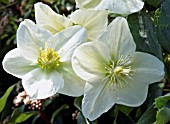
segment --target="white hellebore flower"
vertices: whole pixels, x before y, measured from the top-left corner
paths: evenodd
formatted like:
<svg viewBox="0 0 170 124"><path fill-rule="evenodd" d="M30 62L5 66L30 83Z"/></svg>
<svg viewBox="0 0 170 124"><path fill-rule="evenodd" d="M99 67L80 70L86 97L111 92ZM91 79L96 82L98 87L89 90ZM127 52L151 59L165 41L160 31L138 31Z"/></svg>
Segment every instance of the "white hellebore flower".
<svg viewBox="0 0 170 124"><path fill-rule="evenodd" d="M136 46L134 42L127 23L126 19L120 17L116 17L108 27L107 31L100 37L98 41L90 42L85 43L76 48L73 54L72 59L72 63L73 69L76 73L76 74L87 82L85 86L84 97L82 103L82 111L85 117L86 117L92 121L97 118L103 113L108 111L115 103L133 107L141 105L146 99L149 84L159 81L164 77L164 65L160 60L153 56L149 54L141 52L135 52Z"/></svg>
<svg viewBox="0 0 170 124"><path fill-rule="evenodd" d="M71 96L79 96L83 94L83 89L85 84L84 81L79 78L74 72L71 66L71 57L73 52L75 48L83 42L87 38L86 29L79 26L73 26L66 29L54 35L47 31L42 28L40 28L36 25L30 20L24 20L20 25L17 31L17 48L14 49L8 52L4 58L3 63L4 70L13 75L17 77L22 79L22 83L25 90L31 98L38 99L43 99L53 95L57 93L57 92Z"/></svg>
<svg viewBox="0 0 170 124"><path fill-rule="evenodd" d="M109 10L113 12L113 13L122 14L129 14L134 13L139 11L143 8L144 4L145 3L141 1L143 0L75 0L76 2L77 7L81 9L98 10Z"/></svg>
<svg viewBox="0 0 170 124"><path fill-rule="evenodd" d="M94 40L98 39L101 34L106 30L108 22L108 12L106 11L101 11L83 10L77 10L72 13L68 18L59 14L58 14L52 10L49 6L40 2L39 2L34 5L35 9L35 16L36 22L38 25L43 27L48 30L54 34L70 26L75 25L79 25L87 29L88 33L88 39L90 40Z"/></svg>

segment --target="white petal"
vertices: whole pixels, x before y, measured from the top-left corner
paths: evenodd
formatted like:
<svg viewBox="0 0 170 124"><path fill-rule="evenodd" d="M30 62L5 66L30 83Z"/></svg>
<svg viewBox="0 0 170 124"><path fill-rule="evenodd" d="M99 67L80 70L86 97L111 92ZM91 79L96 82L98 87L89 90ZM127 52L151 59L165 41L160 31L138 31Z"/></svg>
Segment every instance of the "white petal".
<svg viewBox="0 0 170 124"><path fill-rule="evenodd" d="M123 88L117 91L119 95L118 96L117 100L119 100L116 103L134 107L137 106L141 105L146 99L148 90L148 85L152 83L157 82L163 79L165 73L164 72L164 66L162 62L160 60L153 56L149 54L140 52L136 52L134 58L134 62L131 66L133 71L134 71L132 76L131 74L131 78L127 78L125 79L128 84Z"/></svg>
<svg viewBox="0 0 170 124"><path fill-rule="evenodd" d="M105 10L107 9L113 12L113 13L124 14L129 14L134 13L139 11L143 8L144 4L145 3L141 1L143 0L118 0L120 1L114 0L94 0L96 1L92 0L76 0L76 3L79 8L83 9L100 10Z"/></svg>
<svg viewBox="0 0 170 124"><path fill-rule="evenodd" d="M4 58L2 64L3 62L3 67L5 71L19 78L21 78L27 73L35 68L35 65L32 65L32 62L28 60L25 59L20 53L19 49L17 48L16 48L12 50L7 53Z"/></svg>
<svg viewBox="0 0 170 124"><path fill-rule="evenodd" d="M61 74L64 79L64 87L57 92L70 96L80 96L84 93L85 81L81 79L76 75L72 69L71 64L72 63L62 63L62 65L61 65L59 70L58 70L60 74Z"/></svg>
<svg viewBox="0 0 170 124"><path fill-rule="evenodd" d="M60 61L62 62L66 62L71 60L71 57L73 53L75 48L87 40L87 33L86 29L79 26L72 26L56 34L53 38L51 42L53 44L51 44L53 48L57 51L58 51L58 53L60 57Z"/></svg>
<svg viewBox="0 0 170 124"><path fill-rule="evenodd" d="M116 60L118 59L119 53L120 51L121 55L133 55L136 49L136 44L135 44L129 28L128 25L128 24L125 18L121 17L118 17L112 21L109 25L106 32L99 38L100 43L101 42L105 42L103 43L107 42L110 47L111 51L112 51L111 53L113 54L113 58Z"/></svg>
<svg viewBox="0 0 170 124"><path fill-rule="evenodd" d="M73 54L72 61L72 65L73 69L77 75L81 77L83 79L89 82L93 82L97 80L101 80L105 75L105 72L107 72L105 68L105 65L109 63L110 57L110 52L106 45L102 43L92 42L87 42L89 43L85 43L78 47Z"/></svg>
<svg viewBox="0 0 170 124"><path fill-rule="evenodd" d="M25 75L22 80L22 83L25 90L31 98L36 99L43 99L52 96L57 93L59 89L63 88L64 84L64 81L61 75L56 71L52 71L50 72L37 68Z"/></svg>
<svg viewBox="0 0 170 124"><path fill-rule="evenodd" d="M108 12L106 11L99 11L83 10L77 10L71 14L70 18L74 23L79 25L87 29L88 33L88 39L91 40L97 40L101 34L105 31L108 23Z"/></svg>
<svg viewBox="0 0 170 124"><path fill-rule="evenodd" d="M82 109L83 115L91 121L95 120L96 119L102 114L106 112L114 105L116 100L114 99L116 98L113 91L110 89L109 85L103 84L105 83L98 82L98 85L92 86L92 85L88 83L87 82L85 86L85 90L84 97L82 103Z"/></svg>
<svg viewBox="0 0 170 124"><path fill-rule="evenodd" d="M126 85L126 84L121 88L116 90L117 97L115 103L124 105L132 107L137 107L141 105L146 99L147 98L148 88L149 84L144 83L144 82L139 79L135 78L137 79L127 79L125 80L129 83Z"/></svg>
<svg viewBox="0 0 170 124"><path fill-rule="evenodd" d="M39 2L34 5L35 9L35 15L36 23L41 26L52 32L54 34L72 25L72 23L69 19L64 16L60 15L55 12L47 5L40 2Z"/></svg>
<svg viewBox="0 0 170 124"><path fill-rule="evenodd" d="M132 65L132 69L134 69L135 73L134 77L139 80L141 80L147 84L148 84L160 81L162 80L165 74L164 70L164 66L163 62L159 60L159 59L154 56L147 53L140 52L136 52L134 58L134 63Z"/></svg>
<svg viewBox="0 0 170 124"><path fill-rule="evenodd" d="M40 47L44 48L45 44L48 40L48 38L52 36L52 34L47 31L45 31L45 30L38 27L30 20L24 20L20 25L17 31L17 45L19 49L20 50L22 55L27 59L29 60L36 61L39 55L40 51Z"/></svg>

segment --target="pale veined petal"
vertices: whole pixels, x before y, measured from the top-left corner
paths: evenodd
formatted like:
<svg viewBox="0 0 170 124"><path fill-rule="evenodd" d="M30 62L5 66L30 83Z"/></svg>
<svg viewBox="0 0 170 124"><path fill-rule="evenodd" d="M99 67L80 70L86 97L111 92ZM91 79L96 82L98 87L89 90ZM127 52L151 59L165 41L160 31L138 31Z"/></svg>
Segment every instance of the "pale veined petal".
<svg viewBox="0 0 170 124"><path fill-rule="evenodd" d="M54 34L72 25L72 23L69 19L64 16L60 15L55 12L47 5L40 2L39 2L34 5L35 9L35 15L36 23L41 26L52 32Z"/></svg>
<svg viewBox="0 0 170 124"><path fill-rule="evenodd" d="M88 39L91 40L97 40L102 33L106 30L108 22L108 12L106 11L99 11L83 10L77 10L71 14L70 19L75 23L73 24L77 24L87 29L88 33Z"/></svg>
<svg viewBox="0 0 170 124"><path fill-rule="evenodd" d="M59 89L63 88L64 84L64 81L62 77L58 72L54 70L53 71L43 70L38 68L36 69L35 69L25 75L24 76L22 79L22 84L25 90L30 97L34 99L43 99L52 96L57 93Z"/></svg>
<svg viewBox="0 0 170 124"><path fill-rule="evenodd" d="M22 22L21 23L17 31L17 45L20 51L20 52L23 56L25 58L32 61L36 61L40 53L40 48L44 48L45 44L45 42L47 42L49 37L53 36L52 35L51 33L45 30L40 28L33 23L32 21L27 19Z"/></svg>
<svg viewBox="0 0 170 124"><path fill-rule="evenodd" d="M55 49L58 53L60 57L60 61L62 62L66 62L71 60L71 57L74 51L74 49L84 42L86 42L87 38L87 33L86 29L79 26L72 26L60 32L55 35L54 36L52 40L51 38L51 47Z"/></svg>
<svg viewBox="0 0 170 124"><path fill-rule="evenodd" d="M136 52L133 59L134 59L134 61L131 66L132 71L129 78L124 79L127 83L124 87L117 91L119 95L118 96L117 100L119 100L116 103L134 107L140 105L146 100L148 89L149 84L160 81L163 79L165 73L164 72L164 66L162 62L160 60L153 56L149 54L140 52Z"/></svg>
<svg viewBox="0 0 170 124"><path fill-rule="evenodd" d="M114 92L109 85L101 82L98 82L98 85L94 85L94 86L88 83L86 83L85 88L84 97L82 101L82 109L83 115L91 121L92 121L96 119L102 114L108 111L115 103L116 99L115 99L116 97L114 93Z"/></svg>
<svg viewBox="0 0 170 124"><path fill-rule="evenodd" d="M106 64L109 64L110 56L110 52L106 45L102 43L101 44L96 42L87 42L89 43L85 43L78 47L73 54L72 59L72 65L73 69L78 76L85 80L89 82L93 82L97 80L101 80L105 75L105 72L107 72L105 68Z"/></svg>
<svg viewBox="0 0 170 124"><path fill-rule="evenodd" d="M117 97L115 103L119 104L133 107L137 107L141 105L146 99L147 98L148 88L149 84L147 84L143 81L137 79L136 77L134 80L132 76L132 79L125 79L127 83L122 86L122 88L116 90Z"/></svg>
<svg viewBox="0 0 170 124"><path fill-rule="evenodd" d="M145 3L141 1L143 0L118 0L120 1L114 0L76 0L77 7L81 8L82 9L100 10L109 10L113 12L113 13L124 14L129 14L134 13L139 11L143 8L144 4Z"/></svg>
<svg viewBox="0 0 170 124"><path fill-rule="evenodd" d="M111 54L112 54L114 59L117 60L118 60L120 54L125 56L132 55L132 57L136 49L136 44L135 44L129 28L128 25L128 24L125 18L121 17L118 17L112 21L109 25L106 32L104 33L103 34L99 39L100 42L104 42L105 43L106 41L109 46L110 44Z"/></svg>
<svg viewBox="0 0 170 124"><path fill-rule="evenodd" d="M64 94L70 96L81 96L84 92L85 81L79 78L74 72L71 66L71 63L63 63L60 65L60 69L59 67L58 71L62 76L64 79L64 87L58 91L59 93Z"/></svg>
<svg viewBox="0 0 170 124"><path fill-rule="evenodd" d="M27 73L37 67L35 66L37 65L31 65L34 64L30 61L25 59L21 54L18 48L16 48L12 50L7 53L4 58L2 64L3 62L3 66L4 70L10 74L19 78L21 78Z"/></svg>
<svg viewBox="0 0 170 124"><path fill-rule="evenodd" d="M160 81L162 80L165 74L164 70L164 66L163 62L159 60L159 59L154 56L147 53L140 52L136 52L134 56L134 62L132 64L132 69L134 69L134 78L138 79L139 81L141 80L147 84L149 84Z"/></svg>

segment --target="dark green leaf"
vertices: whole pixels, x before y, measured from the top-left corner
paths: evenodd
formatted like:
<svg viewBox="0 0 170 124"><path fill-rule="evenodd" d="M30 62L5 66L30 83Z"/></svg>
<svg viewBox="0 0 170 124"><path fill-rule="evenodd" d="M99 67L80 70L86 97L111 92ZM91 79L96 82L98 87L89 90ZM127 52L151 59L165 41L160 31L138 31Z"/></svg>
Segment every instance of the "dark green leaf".
<svg viewBox="0 0 170 124"><path fill-rule="evenodd" d="M81 107L83 96L79 96L81 97L77 97L74 101L74 106L80 110L81 110Z"/></svg>
<svg viewBox="0 0 170 124"><path fill-rule="evenodd" d="M133 120L125 114L123 112L119 111L116 121L117 124L135 124Z"/></svg>
<svg viewBox="0 0 170 124"><path fill-rule="evenodd" d="M9 1L7 0L1 0L2 3L9 4Z"/></svg>
<svg viewBox="0 0 170 124"><path fill-rule="evenodd" d="M38 113L37 115L35 115L32 119L32 120L31 124L36 124L36 122L40 116Z"/></svg>
<svg viewBox="0 0 170 124"><path fill-rule="evenodd" d="M52 114L51 122L54 122L54 120L59 114L62 110L70 108L69 107L69 106L65 104L63 105Z"/></svg>
<svg viewBox="0 0 170 124"><path fill-rule="evenodd" d="M52 99L49 99L45 100L45 101L42 105L42 110L45 110L46 107L54 101Z"/></svg>
<svg viewBox="0 0 170 124"><path fill-rule="evenodd" d="M0 113L1 120L4 120L7 116L11 114L12 112L11 113L12 102L8 101L10 102L6 102L6 104L1 114Z"/></svg>
<svg viewBox="0 0 170 124"><path fill-rule="evenodd" d="M150 17L143 13L138 14L138 13L130 15L128 18L127 18L129 26L135 42L137 47L137 51L140 51L149 53L155 56L161 60L162 60L162 52L160 44L158 42L156 31L155 25L154 24Z"/></svg>
<svg viewBox="0 0 170 124"><path fill-rule="evenodd" d="M149 87L148 94L147 98L145 102L146 107L148 108L153 105L154 101L155 103L155 98L156 98L162 95L162 91L164 90L160 87L159 88L159 83L153 83L155 84L151 84Z"/></svg>
<svg viewBox="0 0 170 124"><path fill-rule="evenodd" d="M154 7L157 7L161 1L162 0L145 0L145 4L146 3Z"/></svg>
<svg viewBox="0 0 170 124"><path fill-rule="evenodd" d="M23 106L19 107L21 108L15 108L11 116L11 118L9 122L10 123L20 123L25 121L34 115L38 113L34 111L28 112L23 112Z"/></svg>
<svg viewBox="0 0 170 124"><path fill-rule="evenodd" d="M85 118L81 112L80 113L78 116L77 120L77 124L89 124L89 123L86 118Z"/></svg>
<svg viewBox="0 0 170 124"><path fill-rule="evenodd" d="M120 105L116 104L114 109L112 111L111 109L110 115L114 117L117 117L119 111L122 111L124 114L129 115L129 113L134 109L132 107L124 106L125 105Z"/></svg>
<svg viewBox="0 0 170 124"><path fill-rule="evenodd" d="M160 109L157 113L156 118L156 120L155 124L168 124L166 123L170 121L170 109L168 108L164 108Z"/></svg>
<svg viewBox="0 0 170 124"><path fill-rule="evenodd" d="M169 37L170 31L170 0L165 0L165 1L161 6L160 11L157 11L156 16L156 18L155 18L157 22L158 36L158 38L160 43L164 48L165 49L170 53L170 35Z"/></svg>
<svg viewBox="0 0 170 124"><path fill-rule="evenodd" d="M1 113L5 106L8 98L10 94L13 90L16 85L15 83L14 85L10 86L7 90L5 94L1 97L0 102L0 113Z"/></svg>
<svg viewBox="0 0 170 124"><path fill-rule="evenodd" d="M138 124L152 124L155 120L156 114L156 110L152 105L151 107L147 109L145 113L141 116L137 123Z"/></svg>
<svg viewBox="0 0 170 124"><path fill-rule="evenodd" d="M170 102L170 93L166 94L168 95L161 96L155 99L155 107L160 109L164 107L169 100Z"/></svg>

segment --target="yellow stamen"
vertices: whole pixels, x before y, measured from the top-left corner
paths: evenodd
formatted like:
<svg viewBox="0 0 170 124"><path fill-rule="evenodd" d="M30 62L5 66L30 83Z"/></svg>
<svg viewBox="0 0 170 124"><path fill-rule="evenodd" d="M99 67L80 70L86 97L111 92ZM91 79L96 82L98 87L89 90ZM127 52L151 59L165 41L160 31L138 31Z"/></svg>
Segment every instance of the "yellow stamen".
<svg viewBox="0 0 170 124"><path fill-rule="evenodd" d="M48 46L47 42L45 45L45 49L43 51L42 48L40 48L41 52L39 57L38 58L37 63L41 68L46 69L56 69L60 64L60 58L57 52L53 49L48 47Z"/></svg>

